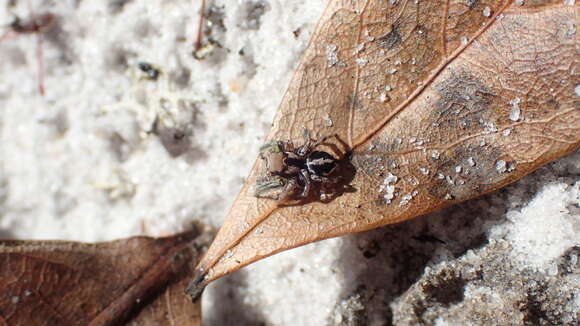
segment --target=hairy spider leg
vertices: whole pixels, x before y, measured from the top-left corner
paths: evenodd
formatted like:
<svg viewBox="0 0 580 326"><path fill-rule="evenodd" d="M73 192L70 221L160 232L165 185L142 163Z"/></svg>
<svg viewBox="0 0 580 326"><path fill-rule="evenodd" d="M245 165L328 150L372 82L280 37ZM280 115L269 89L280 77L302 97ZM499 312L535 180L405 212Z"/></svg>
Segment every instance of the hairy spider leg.
<svg viewBox="0 0 580 326"><path fill-rule="evenodd" d="M307 197L310 191L310 185L311 187L310 181L310 177L307 169L301 169L300 172L300 176L302 180L304 183L304 188L300 196L300 197L304 198Z"/></svg>
<svg viewBox="0 0 580 326"><path fill-rule="evenodd" d="M297 181L293 178L288 180L288 182L285 187L283 192L280 194L278 194L278 196L277 200L284 201L290 198L294 193L298 185Z"/></svg>

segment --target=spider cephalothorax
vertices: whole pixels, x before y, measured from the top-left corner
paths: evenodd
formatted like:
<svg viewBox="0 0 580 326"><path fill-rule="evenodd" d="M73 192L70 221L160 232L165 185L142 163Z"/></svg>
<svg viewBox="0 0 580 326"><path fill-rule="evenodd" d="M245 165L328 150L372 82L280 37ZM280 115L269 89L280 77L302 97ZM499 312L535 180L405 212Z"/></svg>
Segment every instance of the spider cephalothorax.
<svg viewBox="0 0 580 326"><path fill-rule="evenodd" d="M331 177L338 165L337 159L332 155L316 148L326 140L336 135L328 136L313 142L305 131L305 144L296 148L292 142L272 141L262 146L260 150L260 157L265 161L266 169L265 176L258 181L256 191L257 197L281 200L303 198L309 197L314 182L320 186L322 196L329 185L333 184L337 177Z"/></svg>

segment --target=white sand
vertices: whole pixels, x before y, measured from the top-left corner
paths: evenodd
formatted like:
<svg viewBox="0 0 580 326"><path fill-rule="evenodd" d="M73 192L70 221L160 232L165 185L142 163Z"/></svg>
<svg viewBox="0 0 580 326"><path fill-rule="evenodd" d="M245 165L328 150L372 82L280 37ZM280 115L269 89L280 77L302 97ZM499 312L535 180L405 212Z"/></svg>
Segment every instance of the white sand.
<svg viewBox="0 0 580 326"><path fill-rule="evenodd" d="M325 1L253 1L215 0L214 8L223 7L223 30L215 20L211 34L222 46L201 62L191 57L199 16L199 1L66 1L33 1L36 14L48 11L58 16L57 26L45 37L44 54L46 97L38 95L36 71L36 35L25 35L0 42L0 236L25 239L65 239L85 241L101 241L143 234L158 236L184 230L193 219L219 227L254 160L298 60L323 9ZM211 286L204 300L204 316L210 325L246 323L264 321L271 325L320 325L339 322L334 307L356 285L356 277L364 267L355 244L361 239L350 237L325 241L287 252L256 264ZM482 214L501 221L489 224L489 237L507 239L514 247L515 260L522 265L547 270L564 250L578 243L579 203L578 176L580 166L578 153L544 169L498 195L487 196ZM179 129L191 142L184 154L173 159L156 134L151 133L156 117L161 130ZM0 26L11 23L13 15L29 17L25 0L10 9L4 1L0 3ZM163 73L157 82L142 80L136 63L143 61L157 65Z"/></svg>

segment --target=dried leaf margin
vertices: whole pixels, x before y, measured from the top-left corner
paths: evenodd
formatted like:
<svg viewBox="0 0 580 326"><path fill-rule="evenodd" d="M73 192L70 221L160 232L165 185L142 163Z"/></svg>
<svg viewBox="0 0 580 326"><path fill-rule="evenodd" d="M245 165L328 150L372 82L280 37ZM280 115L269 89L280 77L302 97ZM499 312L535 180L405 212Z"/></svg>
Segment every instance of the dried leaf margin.
<svg viewBox="0 0 580 326"><path fill-rule="evenodd" d="M182 290L193 271L192 261L196 260L198 231L186 233L166 238L137 237L109 242L93 244L61 241L34 241L0 240L0 292L4 294L0 299L0 323L8 325L154 325L166 324L191 325L201 325L200 304L192 304Z"/></svg>
<svg viewBox="0 0 580 326"><path fill-rule="evenodd" d="M360 1L335 1L329 5L284 99L269 138L299 141L302 125L320 135L336 133L351 146L350 160L357 170L353 183L358 192L345 194L329 204L315 202L293 207L281 207L275 202L253 198L252 185L260 174L260 161L256 164L215 241L198 266L197 275L188 288L192 297L197 297L208 282L274 253L318 240L398 222L492 191L515 181L544 164L577 149L580 143L580 118L575 81L579 80L578 69L577 37L569 25L578 15L578 7L560 4L536 3L521 7L508 2L481 2L489 11L475 10L481 18L487 11L491 17L484 23L469 15L477 27L465 38L457 31L446 32L447 25L461 26L465 20L452 16L458 9L448 3L443 8L442 31L437 41L441 62L421 65L430 68L415 75L415 87L409 87L409 77L395 85L403 91L391 98L390 105L366 103L362 91L376 89L358 81L367 77L361 67L374 63L358 55L372 48L344 38L334 38L327 35L363 35L357 27L371 4L379 8L384 2ZM384 31L376 35L368 34L368 40L383 42L387 49L395 51L403 43L404 26L386 22L383 26ZM323 88L342 95L342 87L348 96L325 96L316 91ZM403 74L404 64L396 72L396 58L393 65L387 65L390 75ZM379 78L377 86L393 85ZM453 107L464 113L453 116ZM317 84L307 82L318 75ZM344 49L351 57L336 52ZM399 60L411 60L398 53ZM406 13L402 11L394 17L401 17Z"/></svg>

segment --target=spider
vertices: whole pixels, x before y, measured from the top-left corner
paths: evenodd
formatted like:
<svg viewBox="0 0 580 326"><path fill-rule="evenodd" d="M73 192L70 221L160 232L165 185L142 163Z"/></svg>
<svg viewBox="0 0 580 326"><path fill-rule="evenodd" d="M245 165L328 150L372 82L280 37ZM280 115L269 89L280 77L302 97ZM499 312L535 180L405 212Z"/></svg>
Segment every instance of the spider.
<svg viewBox="0 0 580 326"><path fill-rule="evenodd" d="M327 136L315 141L310 138L307 130L304 132L305 144L296 148L292 142L274 141L267 143L260 148L260 156L266 163L266 176L258 180L255 197L266 198L284 201L290 199L307 198L310 194L314 182L320 186L321 198L325 198L327 189L338 181L338 177L331 174L337 169L338 161L334 156L322 150L315 150L318 146L336 135Z"/></svg>

